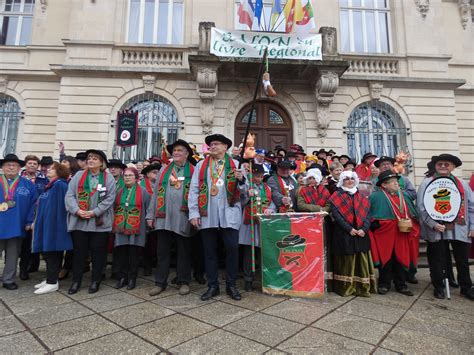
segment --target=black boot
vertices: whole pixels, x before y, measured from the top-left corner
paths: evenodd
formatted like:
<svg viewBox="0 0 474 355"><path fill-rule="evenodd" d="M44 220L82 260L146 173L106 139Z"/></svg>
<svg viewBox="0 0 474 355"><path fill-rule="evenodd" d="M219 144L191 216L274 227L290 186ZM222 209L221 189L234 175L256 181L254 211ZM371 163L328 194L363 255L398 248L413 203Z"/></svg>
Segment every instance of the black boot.
<svg viewBox="0 0 474 355"><path fill-rule="evenodd" d="M81 286L81 283L79 282L73 282L69 290L68 289L68 294L74 294L78 292Z"/></svg>
<svg viewBox="0 0 474 355"><path fill-rule="evenodd" d="M115 288L118 289L123 288L127 283L127 279L123 278L120 278L117 282Z"/></svg>
<svg viewBox="0 0 474 355"><path fill-rule="evenodd" d="M128 281L127 290L130 290L135 289L136 285L136 279L134 278L132 278Z"/></svg>
<svg viewBox="0 0 474 355"><path fill-rule="evenodd" d="M241 295L240 293L235 286L228 286L226 289L226 293L234 300L240 301L241 299Z"/></svg>
<svg viewBox="0 0 474 355"><path fill-rule="evenodd" d="M92 281L88 291L89 294L92 294L98 292L100 284L100 281Z"/></svg>
<svg viewBox="0 0 474 355"><path fill-rule="evenodd" d="M201 300L204 301L210 300L211 298L216 296L220 294L220 292L219 288L213 287L209 287L207 291L201 296Z"/></svg>
<svg viewBox="0 0 474 355"><path fill-rule="evenodd" d="M253 282L251 281L245 281L245 285L244 287L245 291L252 291L254 290L253 286Z"/></svg>
<svg viewBox="0 0 474 355"><path fill-rule="evenodd" d="M197 283L202 285L206 283L206 280L202 274L198 273L197 273L193 275L195 276L194 277Z"/></svg>

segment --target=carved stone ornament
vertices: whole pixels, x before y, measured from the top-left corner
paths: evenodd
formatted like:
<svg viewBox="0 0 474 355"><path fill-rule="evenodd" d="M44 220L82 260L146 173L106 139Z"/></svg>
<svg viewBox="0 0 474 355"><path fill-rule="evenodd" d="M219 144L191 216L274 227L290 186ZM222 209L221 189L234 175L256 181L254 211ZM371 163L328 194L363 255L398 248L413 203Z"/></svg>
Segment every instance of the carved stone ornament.
<svg viewBox="0 0 474 355"><path fill-rule="evenodd" d="M463 29L466 29L468 23L471 16L471 7L470 0L458 0L459 12L460 12L461 22Z"/></svg>
<svg viewBox="0 0 474 355"><path fill-rule="evenodd" d="M372 100L380 100L381 95L383 88L383 84L379 82L369 82L369 89L370 95Z"/></svg>
<svg viewBox="0 0 474 355"><path fill-rule="evenodd" d="M316 98L317 114L317 126L319 137L325 137L327 134L327 130L329 126L330 120L329 118L330 106L334 99L334 95L338 88L339 84L339 79L338 75L334 72L326 71L327 72L322 72L316 84L315 94Z"/></svg>
<svg viewBox="0 0 474 355"><path fill-rule="evenodd" d="M47 0L40 0L41 5L41 9L43 13L46 11L47 4Z"/></svg>
<svg viewBox="0 0 474 355"><path fill-rule="evenodd" d="M197 68L196 80L198 87L198 94L201 100L201 121L203 129L203 134L207 135L212 133L212 128L214 121L214 103L213 101L217 94L218 89L217 66L203 66Z"/></svg>
<svg viewBox="0 0 474 355"><path fill-rule="evenodd" d="M145 92L153 92L154 90L156 79L156 77L152 75L145 75L142 77L143 83L143 85Z"/></svg>
<svg viewBox="0 0 474 355"><path fill-rule="evenodd" d="M7 76L1 75L0 78L0 93L5 94L6 92L7 87L8 83L8 79Z"/></svg>
<svg viewBox="0 0 474 355"><path fill-rule="evenodd" d="M335 27L321 27L319 31L319 32L322 36L322 51L323 55L337 55L337 32Z"/></svg>
<svg viewBox="0 0 474 355"><path fill-rule="evenodd" d="M415 0L415 2L417 9L421 14L423 18L426 18L427 13L429 10L430 4L430 0Z"/></svg>
<svg viewBox="0 0 474 355"><path fill-rule="evenodd" d="M211 28L216 26L214 22L200 22L199 25L199 52L205 52L209 53L210 49L211 33Z"/></svg>

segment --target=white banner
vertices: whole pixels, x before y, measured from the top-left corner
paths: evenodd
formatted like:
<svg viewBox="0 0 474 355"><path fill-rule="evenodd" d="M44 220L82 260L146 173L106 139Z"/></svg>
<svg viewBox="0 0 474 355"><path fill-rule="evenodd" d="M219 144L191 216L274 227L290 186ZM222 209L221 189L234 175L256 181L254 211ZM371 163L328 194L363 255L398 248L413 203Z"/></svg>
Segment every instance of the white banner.
<svg viewBox="0 0 474 355"><path fill-rule="evenodd" d="M266 47L268 47L268 58L283 59L306 60L322 60L322 53L321 49L322 41L320 34L311 34L301 37L295 34L242 31L229 31L220 29L213 27L211 33L211 38L210 53L217 56L228 57L261 58Z"/></svg>

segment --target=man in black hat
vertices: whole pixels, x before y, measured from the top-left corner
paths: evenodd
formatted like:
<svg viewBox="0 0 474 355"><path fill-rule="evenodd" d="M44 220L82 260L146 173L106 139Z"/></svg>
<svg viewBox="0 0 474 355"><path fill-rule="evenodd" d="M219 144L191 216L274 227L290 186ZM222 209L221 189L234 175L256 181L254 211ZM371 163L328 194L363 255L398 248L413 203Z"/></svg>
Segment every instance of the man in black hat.
<svg viewBox="0 0 474 355"><path fill-rule="evenodd" d="M355 169L355 173L356 172L361 182L362 181L370 181L371 175L371 171L370 166L372 163L377 157L378 156L370 152L363 155L361 162Z"/></svg>
<svg viewBox="0 0 474 355"><path fill-rule="evenodd" d="M387 171L393 171L395 160L394 158L387 156L382 156L374 161L374 165L379 169L380 173ZM406 193L412 201L416 200L417 195L416 190L412 183L411 183L407 177L400 175L399 183L400 189Z"/></svg>
<svg viewBox="0 0 474 355"><path fill-rule="evenodd" d="M292 163L285 160L277 164L277 171L266 181L272 191L272 199L277 208L280 213L285 213L291 210L293 210L296 205L296 198L295 194L298 184L295 178L289 174L292 167Z"/></svg>
<svg viewBox="0 0 474 355"><path fill-rule="evenodd" d="M396 291L408 296L413 296L413 292L409 290L406 284L406 270L412 268L416 271L419 243L419 226L417 220L417 214L415 206L408 194L400 190L399 183L401 176L388 169L378 175L377 184L378 190L370 195L371 239L371 250L375 265L379 267L379 273L378 290L379 294L386 294L390 289L393 280ZM406 229L400 230L400 222L411 224L411 230Z"/></svg>
<svg viewBox="0 0 474 355"><path fill-rule="evenodd" d="M474 301L474 290L471 279L468 258L471 244L474 237L474 194L467 183L452 174L453 170L463 164L458 157L451 154L442 154L432 157L431 164L435 170L434 175L425 178L419 188L417 198L417 207L420 215L421 229L421 238L427 241L427 252L431 281L434 287L434 297L441 299L445 298L443 279L449 277L446 273L446 261L445 254L451 244L456 264L458 280L462 296ZM454 221L450 223L441 223L431 218L424 204L425 191L432 180L439 177L448 178L454 182L461 195L461 207Z"/></svg>
<svg viewBox="0 0 474 355"><path fill-rule="evenodd" d="M339 156L339 161L343 166L345 166L343 165L352 160L351 159L348 155L345 154L343 154Z"/></svg>
<svg viewBox="0 0 474 355"><path fill-rule="evenodd" d="M179 139L175 142L167 146L167 150L173 158L171 163L161 170L156 182L152 199L146 217L148 226L155 231L157 238L157 268L155 276L155 288L150 291L150 296L155 296L163 292L167 288L171 254L171 247L175 243L177 252L177 281L180 295L187 295L190 291L189 284L191 280L191 258L192 242L191 225L189 221L188 202L189 191L195 163L192 149L186 141Z"/></svg>
<svg viewBox="0 0 474 355"><path fill-rule="evenodd" d="M123 171L127 166L119 159L110 159L108 162L108 169L110 173L114 178L116 183L116 187L117 191L124 187Z"/></svg>
<svg viewBox="0 0 474 355"><path fill-rule="evenodd" d="M3 288L10 290L14 290L18 288L15 279L19 254L22 241L26 236L27 231L30 231L34 218L34 212L36 201L38 197L36 189L33 183L19 175L20 169L26 164L14 154L7 154L4 159L0 159L0 166L3 172L0 176L0 186L2 190L0 194L0 256L5 250L5 264L2 278Z"/></svg>
<svg viewBox="0 0 474 355"><path fill-rule="evenodd" d="M241 226L242 212L240 197L241 191L245 191L245 179L244 172L238 168L238 161L232 159L226 152L232 145L232 141L221 134L213 134L204 139L209 148L209 156L198 163L193 175L189 197L189 219L194 228L200 229L204 250L206 275L208 280L208 290L201 296L201 300L208 300L219 294L217 251L217 238L223 238L226 251L226 292L233 300L240 300L241 296L236 287L236 282L238 271L238 232Z"/></svg>
<svg viewBox="0 0 474 355"><path fill-rule="evenodd" d="M50 156L43 156L40 161L40 169L43 174L46 175L49 168L53 163L54 162L52 157Z"/></svg>
<svg viewBox="0 0 474 355"><path fill-rule="evenodd" d="M76 159L79 166L81 170L86 168L87 162L87 157L86 152L80 152L76 154L75 159Z"/></svg>

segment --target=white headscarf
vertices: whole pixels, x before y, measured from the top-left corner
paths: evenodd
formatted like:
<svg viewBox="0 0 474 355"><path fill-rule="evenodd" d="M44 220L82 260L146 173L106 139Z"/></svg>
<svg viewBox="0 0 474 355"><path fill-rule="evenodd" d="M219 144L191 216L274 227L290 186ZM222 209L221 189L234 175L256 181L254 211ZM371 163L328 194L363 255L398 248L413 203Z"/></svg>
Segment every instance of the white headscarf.
<svg viewBox="0 0 474 355"><path fill-rule="evenodd" d="M357 192L357 188L359 184L359 180L358 176L355 172L351 171L343 171L340 176L339 180L337 184L337 187L342 189L352 195L356 193ZM347 188L343 186L343 183L346 178L349 178L352 177L355 179L355 183L353 187L351 188Z"/></svg>
<svg viewBox="0 0 474 355"><path fill-rule="evenodd" d="M322 179L322 174L320 170L316 168L312 168L306 172L305 181L306 184L308 184L308 178L311 177L315 178L316 182L316 185L318 185L321 183Z"/></svg>

